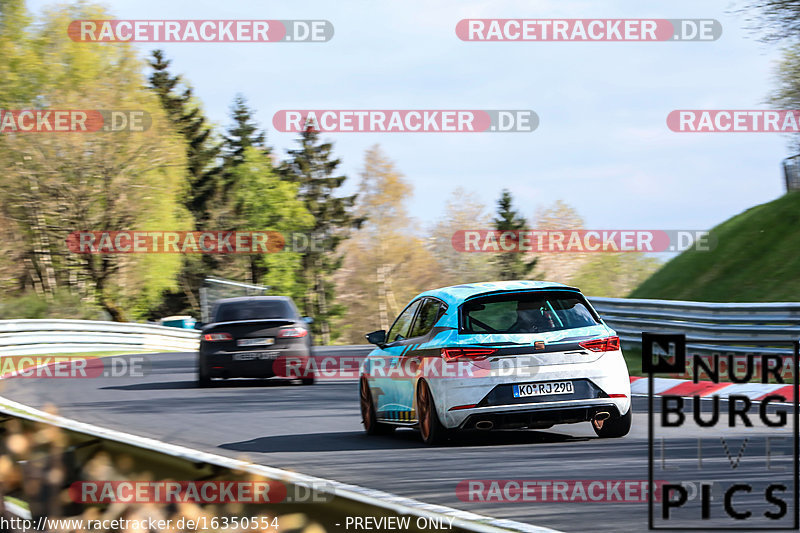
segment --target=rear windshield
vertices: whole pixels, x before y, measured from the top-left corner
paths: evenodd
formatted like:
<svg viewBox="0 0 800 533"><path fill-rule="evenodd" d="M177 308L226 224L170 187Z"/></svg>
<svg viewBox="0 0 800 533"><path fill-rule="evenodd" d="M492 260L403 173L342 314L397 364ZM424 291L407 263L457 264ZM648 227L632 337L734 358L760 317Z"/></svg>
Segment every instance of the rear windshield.
<svg viewBox="0 0 800 533"><path fill-rule="evenodd" d="M243 301L223 303L218 305L215 315L215 322L221 322L251 320L265 319L294 318L295 314L288 303L283 300L251 300L249 301Z"/></svg>
<svg viewBox="0 0 800 533"><path fill-rule="evenodd" d="M460 319L460 328L462 333L536 333L591 326L600 324L581 294L569 291L542 291L540 292L524 292L491 296L473 299L463 304Z"/></svg>

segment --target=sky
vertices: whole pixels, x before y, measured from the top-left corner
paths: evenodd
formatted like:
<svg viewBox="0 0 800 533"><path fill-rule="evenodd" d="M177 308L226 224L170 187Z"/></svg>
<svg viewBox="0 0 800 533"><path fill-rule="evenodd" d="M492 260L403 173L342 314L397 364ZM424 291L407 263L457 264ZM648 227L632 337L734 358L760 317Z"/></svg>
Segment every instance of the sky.
<svg viewBox="0 0 800 533"><path fill-rule="evenodd" d="M441 217L447 197L458 186L474 193L492 209L503 188L511 190L520 211L527 217L560 199L575 207L591 229L707 229L750 207L784 194L781 160L792 154L789 137L775 133L674 133L667 128L666 117L674 109L766 109L769 94L776 85L775 67L782 54L778 44L761 42L739 9L741 1L618 1L542 0L343 1L121 0L102 3L114 17L126 19L327 19L334 25L335 37L327 43L179 43L137 44L143 55L156 48L164 48L173 70L190 82L210 119L223 127L229 123L230 104L237 93L245 96L278 155L294 146L296 134L276 132L272 126L272 115L284 109L533 109L541 119L538 129L528 133L327 133L324 138L335 142L335 154L342 159L341 171L350 177L346 190L354 192L366 149L378 143L415 188L408 205L409 212L425 227ZM715 18L723 24L722 38L712 42L464 42L455 35L456 22L466 18ZM37 11L52 2L28 1L29 10Z"/></svg>

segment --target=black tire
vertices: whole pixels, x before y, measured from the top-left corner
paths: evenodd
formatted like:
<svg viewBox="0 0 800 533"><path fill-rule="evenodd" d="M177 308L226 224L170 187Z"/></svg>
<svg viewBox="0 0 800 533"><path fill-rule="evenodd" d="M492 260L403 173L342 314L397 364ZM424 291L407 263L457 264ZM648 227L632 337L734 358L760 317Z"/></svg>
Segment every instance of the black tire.
<svg viewBox="0 0 800 533"><path fill-rule="evenodd" d="M307 377L301 378L301 384L305 386L308 385L313 385L315 382L315 377L316 376L312 375Z"/></svg>
<svg viewBox="0 0 800 533"><path fill-rule="evenodd" d="M448 433L445 427L441 423L438 417L433 396L427 383L422 380L418 382L416 397L416 412L419 424L420 433L424 443L430 445L437 445L442 443L448 438Z"/></svg>
<svg viewBox="0 0 800 533"><path fill-rule="evenodd" d="M602 425L599 429L594 421L591 423L594 430L598 437L605 438L621 438L628 434L631 428L632 422L632 405L626 414L618 417L613 417L603 421Z"/></svg>
<svg viewBox="0 0 800 533"><path fill-rule="evenodd" d="M384 435L392 433L395 428L393 425L378 422L377 419L371 394L365 377L362 376L359 387L360 409L361 407L362 421L366 434L371 435Z"/></svg>

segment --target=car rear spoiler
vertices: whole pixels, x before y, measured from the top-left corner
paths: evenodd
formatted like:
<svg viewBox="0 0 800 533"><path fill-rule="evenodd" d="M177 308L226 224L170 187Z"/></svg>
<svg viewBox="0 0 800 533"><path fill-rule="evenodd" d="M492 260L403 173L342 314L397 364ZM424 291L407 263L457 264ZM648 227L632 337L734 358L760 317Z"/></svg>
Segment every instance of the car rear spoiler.
<svg viewBox="0 0 800 533"><path fill-rule="evenodd" d="M475 294L464 299L464 303L472 299L503 294L512 294L519 293L538 292L552 290L559 290L576 292L580 293L580 288L564 286L559 285L557 286L547 286L535 288L514 289L508 290L497 290Z"/></svg>

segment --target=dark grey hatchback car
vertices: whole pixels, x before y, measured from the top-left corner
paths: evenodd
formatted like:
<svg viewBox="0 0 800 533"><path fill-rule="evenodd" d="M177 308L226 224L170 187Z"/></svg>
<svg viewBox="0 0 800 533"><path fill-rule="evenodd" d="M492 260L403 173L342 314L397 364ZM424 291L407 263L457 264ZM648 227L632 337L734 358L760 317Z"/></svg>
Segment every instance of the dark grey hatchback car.
<svg viewBox="0 0 800 533"><path fill-rule="evenodd" d="M300 379L303 384L314 384L315 375L307 371L300 374L287 372L287 368L300 368L311 359L312 338L308 327L311 319L301 317L292 300L281 296L258 296L223 299L215 302L211 312L211 322L199 326L201 330L198 363L198 383L201 387L210 385L213 378L261 378L280 377ZM285 363L291 359L291 366Z"/></svg>

